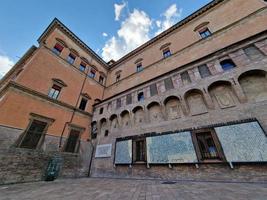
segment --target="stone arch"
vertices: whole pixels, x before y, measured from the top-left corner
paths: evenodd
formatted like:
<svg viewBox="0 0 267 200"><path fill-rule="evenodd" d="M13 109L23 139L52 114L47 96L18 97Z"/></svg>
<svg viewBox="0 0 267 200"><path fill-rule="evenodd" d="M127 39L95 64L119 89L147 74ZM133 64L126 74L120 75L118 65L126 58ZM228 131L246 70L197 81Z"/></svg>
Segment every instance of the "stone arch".
<svg viewBox="0 0 267 200"><path fill-rule="evenodd" d="M144 123L145 119L145 115L144 110L141 106L136 106L138 107L135 107L132 111L134 115L134 124L136 125Z"/></svg>
<svg viewBox="0 0 267 200"><path fill-rule="evenodd" d="M161 107L160 103L154 101L154 102L149 103L147 106L148 114L150 122L158 122L162 120L163 119L162 110L161 112Z"/></svg>
<svg viewBox="0 0 267 200"><path fill-rule="evenodd" d="M118 128L118 118L116 114L112 114L114 115L111 115L109 119L110 121L110 129L113 130Z"/></svg>
<svg viewBox="0 0 267 200"><path fill-rule="evenodd" d="M106 130L108 130L107 118L106 120L106 118L102 118L100 121L100 134L103 135L104 135Z"/></svg>
<svg viewBox="0 0 267 200"><path fill-rule="evenodd" d="M128 110L123 110L125 111L122 111L120 115L121 119L121 125L124 129L125 128L130 126L130 114Z"/></svg>
<svg viewBox="0 0 267 200"><path fill-rule="evenodd" d="M202 91L198 89L191 89L185 93L184 98L186 102L188 109L192 116L193 115L197 115L202 114L207 112L207 106L205 101L204 96Z"/></svg>
<svg viewBox="0 0 267 200"><path fill-rule="evenodd" d="M214 82L213 83L209 85L208 90L213 102L217 107L222 108L226 108L230 107L235 106L237 101L238 101L233 89L232 86L231 82L222 80Z"/></svg>
<svg viewBox="0 0 267 200"><path fill-rule="evenodd" d="M168 120L172 120L177 119L181 117L181 106L180 99L178 97L174 96L170 96L168 97L163 101L164 103L165 108L167 117Z"/></svg>
<svg viewBox="0 0 267 200"><path fill-rule="evenodd" d="M241 86L244 93L248 100L249 101L254 102L258 102L262 101L267 100L267 75L266 77L267 72L263 70L252 70L245 72L238 77L238 81Z"/></svg>

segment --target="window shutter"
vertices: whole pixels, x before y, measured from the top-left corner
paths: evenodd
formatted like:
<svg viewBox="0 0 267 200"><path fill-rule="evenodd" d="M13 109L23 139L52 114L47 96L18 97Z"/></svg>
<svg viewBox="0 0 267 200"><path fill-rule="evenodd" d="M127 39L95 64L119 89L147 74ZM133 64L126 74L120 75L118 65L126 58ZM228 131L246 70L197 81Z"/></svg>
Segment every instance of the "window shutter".
<svg viewBox="0 0 267 200"><path fill-rule="evenodd" d="M150 84L150 95L153 96L157 95L158 93L156 84L152 84L151 86Z"/></svg>
<svg viewBox="0 0 267 200"><path fill-rule="evenodd" d="M166 90L169 90L174 88L173 83L171 79L172 78L168 78L164 80L164 82Z"/></svg>

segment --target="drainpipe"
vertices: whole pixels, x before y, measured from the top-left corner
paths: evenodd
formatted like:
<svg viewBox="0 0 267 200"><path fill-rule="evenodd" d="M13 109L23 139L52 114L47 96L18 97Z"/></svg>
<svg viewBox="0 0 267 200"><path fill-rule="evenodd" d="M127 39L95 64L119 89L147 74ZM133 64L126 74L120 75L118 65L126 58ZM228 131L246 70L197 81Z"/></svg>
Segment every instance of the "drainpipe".
<svg viewBox="0 0 267 200"><path fill-rule="evenodd" d="M65 131L66 127L68 123L72 123L74 117L79 101L81 95L84 88L85 83L87 78L87 75L89 71L89 66L85 75L85 77L83 81L82 86L80 90L80 92L76 102L75 107L73 110L72 115L69 122L65 122L64 127L61 134L60 138L59 147L60 149L62 146L62 141L63 135ZM91 64L92 62L92 56L91 58Z"/></svg>

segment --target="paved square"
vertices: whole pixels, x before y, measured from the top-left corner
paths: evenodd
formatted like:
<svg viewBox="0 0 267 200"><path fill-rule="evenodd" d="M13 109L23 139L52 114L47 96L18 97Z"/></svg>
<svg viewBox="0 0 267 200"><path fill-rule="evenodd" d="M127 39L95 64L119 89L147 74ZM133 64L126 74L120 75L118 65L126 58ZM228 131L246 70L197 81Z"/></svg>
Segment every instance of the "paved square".
<svg viewBox="0 0 267 200"><path fill-rule="evenodd" d="M173 184L162 184L162 181L139 180L117 179L83 178L81 179L63 179L52 182L40 182L19 184L0 186L0 200L62 200L60 199L69 200L146 200L181 200L185 199L192 200L192 199L205 200L213 199L214 200L247 200L267 200L267 184L253 183L231 183L209 182L184 182L180 181Z"/></svg>

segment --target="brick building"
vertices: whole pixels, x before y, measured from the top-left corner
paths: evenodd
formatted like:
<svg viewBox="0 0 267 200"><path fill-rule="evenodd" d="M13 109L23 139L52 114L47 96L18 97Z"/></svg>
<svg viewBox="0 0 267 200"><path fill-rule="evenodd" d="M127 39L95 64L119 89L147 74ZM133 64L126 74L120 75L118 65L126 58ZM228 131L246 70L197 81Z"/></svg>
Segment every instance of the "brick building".
<svg viewBox="0 0 267 200"><path fill-rule="evenodd" d="M40 180L50 158L56 155L62 158L60 175L75 177L88 175L102 177L135 177L206 180L266 180L267 172L267 139L266 135L267 125L267 13L266 0L214 0L175 25L118 60L106 63L63 24L58 19L54 19L38 40L39 46L30 48L23 57L6 75L0 82L0 183L34 180Z"/></svg>

